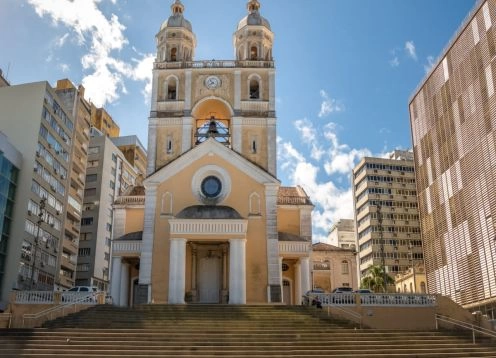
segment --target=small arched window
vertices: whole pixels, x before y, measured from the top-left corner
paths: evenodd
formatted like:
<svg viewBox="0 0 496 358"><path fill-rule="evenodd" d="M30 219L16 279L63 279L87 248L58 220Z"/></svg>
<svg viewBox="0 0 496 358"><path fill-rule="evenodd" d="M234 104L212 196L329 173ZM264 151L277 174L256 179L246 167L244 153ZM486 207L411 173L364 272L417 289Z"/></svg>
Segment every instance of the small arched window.
<svg viewBox="0 0 496 358"><path fill-rule="evenodd" d="M411 281L410 283L410 292L413 293L414 291L413 283Z"/></svg>
<svg viewBox="0 0 496 358"><path fill-rule="evenodd" d="M177 83L175 79L173 78L169 78L167 85L167 99L170 100L176 100L177 98Z"/></svg>
<svg viewBox="0 0 496 358"><path fill-rule="evenodd" d="M250 86L249 90L250 94L250 99L259 99L260 97L260 85L258 80L254 78L253 77L250 81Z"/></svg>
<svg viewBox="0 0 496 358"><path fill-rule="evenodd" d="M250 60L257 60L258 58L258 50L256 46L252 46L250 50Z"/></svg>
<svg viewBox="0 0 496 358"><path fill-rule="evenodd" d="M175 62L177 59L177 47L176 49L175 47L171 49L170 57L170 61Z"/></svg>
<svg viewBox="0 0 496 358"><path fill-rule="evenodd" d="M420 284L420 287L421 293L426 293L426 286L425 282L422 281Z"/></svg>
<svg viewBox="0 0 496 358"><path fill-rule="evenodd" d="M407 291L407 286L405 283L403 286L403 293L406 293Z"/></svg>

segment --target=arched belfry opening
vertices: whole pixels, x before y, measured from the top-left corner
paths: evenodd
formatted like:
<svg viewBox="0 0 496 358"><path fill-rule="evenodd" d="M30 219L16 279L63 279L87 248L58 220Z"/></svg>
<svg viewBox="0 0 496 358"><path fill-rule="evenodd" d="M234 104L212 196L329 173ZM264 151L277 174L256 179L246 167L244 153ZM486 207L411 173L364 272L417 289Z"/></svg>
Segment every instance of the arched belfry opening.
<svg viewBox="0 0 496 358"><path fill-rule="evenodd" d="M229 147L231 146L232 124L231 122L232 112L228 105L222 101L217 99L207 99L197 105L193 111L193 117L195 118L194 139L195 146L204 142L210 138L213 138L217 141Z"/></svg>

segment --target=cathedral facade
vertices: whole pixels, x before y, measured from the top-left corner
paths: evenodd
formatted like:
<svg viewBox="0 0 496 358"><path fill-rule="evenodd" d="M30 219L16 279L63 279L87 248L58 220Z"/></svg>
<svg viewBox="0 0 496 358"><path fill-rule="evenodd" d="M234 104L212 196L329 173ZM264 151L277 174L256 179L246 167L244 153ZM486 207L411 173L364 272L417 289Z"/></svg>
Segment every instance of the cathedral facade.
<svg viewBox="0 0 496 358"><path fill-rule="evenodd" d="M141 184L131 188L116 200L114 207L114 235L112 251L111 294L115 304L124 306L142 303L227 303L232 304L284 302L288 304L299 304L303 293L310 289L311 214L313 205L302 187L282 187L276 176L275 68L272 53L274 36L268 21L260 15L260 2L255 0L248 1L248 14L238 24L233 36L235 60L194 60L196 38L191 24L184 16L185 7L177 0L171 6L172 14L162 25L156 37L157 53L153 71L153 87L149 122L147 175Z"/></svg>

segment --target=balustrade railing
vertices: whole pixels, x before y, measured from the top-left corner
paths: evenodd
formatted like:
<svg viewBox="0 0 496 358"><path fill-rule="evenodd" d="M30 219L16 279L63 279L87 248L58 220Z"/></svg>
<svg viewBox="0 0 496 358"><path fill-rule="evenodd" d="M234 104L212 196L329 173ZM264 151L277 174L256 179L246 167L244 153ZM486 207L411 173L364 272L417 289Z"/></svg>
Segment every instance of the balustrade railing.
<svg viewBox="0 0 496 358"><path fill-rule="evenodd" d="M212 220L198 220L194 222L190 220L170 220L170 230L171 234L178 234L199 233L208 234L212 233L221 234L245 234L247 229L247 224L246 220L234 220L215 222Z"/></svg>
<svg viewBox="0 0 496 358"><path fill-rule="evenodd" d="M307 253L309 252L311 243L309 242L279 242L279 250L280 254L291 253Z"/></svg>
<svg viewBox="0 0 496 358"><path fill-rule="evenodd" d="M132 252L141 253L142 241L123 241L115 240L117 241L113 241L113 244L112 249L113 253Z"/></svg>
<svg viewBox="0 0 496 358"><path fill-rule="evenodd" d="M309 304L316 298L322 306L345 305L351 306L359 304L363 306L408 306L415 307L422 306L426 307L435 306L437 303L435 295L423 294L378 294L374 293L370 294L346 293L332 293L328 294L324 293L313 293L307 296L304 296L304 304Z"/></svg>
<svg viewBox="0 0 496 358"><path fill-rule="evenodd" d="M54 291L15 291L15 303L22 304L50 304L54 302Z"/></svg>
<svg viewBox="0 0 496 358"><path fill-rule="evenodd" d="M194 61L172 62L154 62L154 69L169 69L192 68L240 68L238 67L247 68L274 68L274 61L268 61L248 60L244 61L232 60L207 60L203 61Z"/></svg>

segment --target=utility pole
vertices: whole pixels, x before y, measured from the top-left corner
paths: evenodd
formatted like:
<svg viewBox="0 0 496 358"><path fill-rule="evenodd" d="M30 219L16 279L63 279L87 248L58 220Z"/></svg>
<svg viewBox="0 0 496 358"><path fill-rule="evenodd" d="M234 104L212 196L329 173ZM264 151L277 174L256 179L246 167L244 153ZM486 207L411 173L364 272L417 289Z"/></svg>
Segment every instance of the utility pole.
<svg viewBox="0 0 496 358"><path fill-rule="evenodd" d="M46 199L47 198L43 197L40 202L39 207L37 224L37 228L36 235L34 241L34 248L33 263L31 267L30 289L31 290L33 289L34 283L34 272L36 267L36 263L37 253L39 241L39 235L41 223L44 222Z"/></svg>

